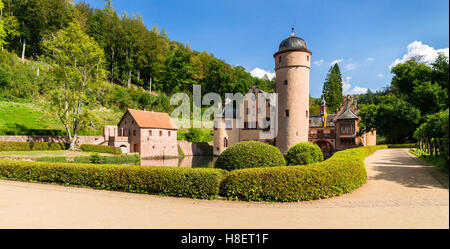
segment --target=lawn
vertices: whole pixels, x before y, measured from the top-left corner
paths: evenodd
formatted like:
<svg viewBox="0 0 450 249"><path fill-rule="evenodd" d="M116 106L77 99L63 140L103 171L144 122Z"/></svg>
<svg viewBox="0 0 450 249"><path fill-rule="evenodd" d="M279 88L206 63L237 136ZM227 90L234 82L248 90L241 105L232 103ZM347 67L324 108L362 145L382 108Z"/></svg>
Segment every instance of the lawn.
<svg viewBox="0 0 450 249"><path fill-rule="evenodd" d="M84 152L65 150L61 150L57 151L53 150L54 151L0 151L0 159L11 158L28 158L51 157L68 157L89 156L93 154L97 154L94 152ZM99 153L99 155L104 156L112 156L109 154Z"/></svg>
<svg viewBox="0 0 450 249"><path fill-rule="evenodd" d="M5 101L0 101L0 135L65 135L66 132L63 126L57 118L53 114L49 113L44 104L32 103L21 103ZM92 110L99 118L97 126L95 130L86 130L80 131L80 135L103 135L103 125L114 125L118 123L123 113L120 111L111 110L104 108Z"/></svg>

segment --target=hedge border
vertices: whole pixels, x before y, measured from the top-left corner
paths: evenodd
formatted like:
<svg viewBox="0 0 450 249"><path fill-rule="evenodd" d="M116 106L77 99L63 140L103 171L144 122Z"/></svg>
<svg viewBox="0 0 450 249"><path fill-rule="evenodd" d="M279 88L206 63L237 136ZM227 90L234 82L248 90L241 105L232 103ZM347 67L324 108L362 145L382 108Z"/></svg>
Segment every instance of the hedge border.
<svg viewBox="0 0 450 249"><path fill-rule="evenodd" d="M377 150L382 149L386 149L388 145L380 145L378 146L369 146L357 148L336 152L332 157L325 161L318 163L308 165L294 166L287 166L267 168L255 168L235 170L229 173L222 183L220 195L230 199L238 199L252 201L273 201L286 202L319 199L332 197L351 192L364 184L367 180L367 175L363 159Z"/></svg>
<svg viewBox="0 0 450 249"><path fill-rule="evenodd" d="M0 160L0 178L33 182L56 183L56 184L82 186L100 189L139 193L157 194L170 196L209 199L215 198L219 193L220 184L227 173L226 170L205 168L152 167L142 166L100 165L69 163L57 163L33 162Z"/></svg>
<svg viewBox="0 0 450 249"><path fill-rule="evenodd" d="M91 152L106 153L117 155L123 154L121 148L112 146L101 145L85 144L84 144L80 146L80 149L83 151Z"/></svg>
<svg viewBox="0 0 450 249"><path fill-rule="evenodd" d="M68 143L62 143L40 142L26 142L4 141L0 141L0 151L36 151L57 150L66 150L70 147Z"/></svg>

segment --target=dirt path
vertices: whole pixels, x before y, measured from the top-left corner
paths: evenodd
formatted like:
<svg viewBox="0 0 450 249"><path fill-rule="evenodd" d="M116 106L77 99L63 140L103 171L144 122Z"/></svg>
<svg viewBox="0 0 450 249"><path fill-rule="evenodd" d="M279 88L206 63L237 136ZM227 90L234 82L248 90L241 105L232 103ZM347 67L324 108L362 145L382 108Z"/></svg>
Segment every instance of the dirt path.
<svg viewBox="0 0 450 249"><path fill-rule="evenodd" d="M296 203L263 203L217 200L197 200L185 198L176 198L96 190L47 184L28 183L0 180L0 228L445 228L449 229L449 191L432 177L421 160L408 153L406 149L380 150L365 160L369 178L365 185L352 193L329 199Z"/></svg>

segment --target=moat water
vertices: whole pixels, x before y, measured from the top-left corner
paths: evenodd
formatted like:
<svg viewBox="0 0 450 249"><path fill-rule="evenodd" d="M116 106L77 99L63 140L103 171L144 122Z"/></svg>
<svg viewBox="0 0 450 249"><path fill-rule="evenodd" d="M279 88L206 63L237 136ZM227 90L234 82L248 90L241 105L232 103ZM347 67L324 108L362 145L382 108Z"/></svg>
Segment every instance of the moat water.
<svg viewBox="0 0 450 249"><path fill-rule="evenodd" d="M184 158L162 159L141 159L140 164L143 166L166 166L177 167L198 168L213 168L214 166L214 162L216 161L217 157L209 156L185 156Z"/></svg>

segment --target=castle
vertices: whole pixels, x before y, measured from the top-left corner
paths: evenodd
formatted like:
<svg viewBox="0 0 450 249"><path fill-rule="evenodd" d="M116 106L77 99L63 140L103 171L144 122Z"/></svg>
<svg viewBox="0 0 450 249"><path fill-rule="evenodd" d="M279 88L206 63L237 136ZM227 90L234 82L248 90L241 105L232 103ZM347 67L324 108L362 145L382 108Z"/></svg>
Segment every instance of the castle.
<svg viewBox="0 0 450 249"><path fill-rule="evenodd" d="M267 98L267 112L263 114L259 108L255 109L258 104L249 107L248 101L244 101L244 111L243 115L244 127L238 128L239 121L235 113L229 116L223 115L215 118L214 133L214 155L218 156L228 147L239 142L253 140L272 144L279 148L282 153L286 153L290 147L300 142L308 141L318 144L326 158L337 151L359 146L376 145L376 131L357 136L359 130L358 123L360 119L357 115L358 111L357 102L347 95L336 114L326 114L326 100L321 100L321 115L314 116L309 114L309 74L311 67L311 58L312 52L307 49L305 41L293 34L281 42L279 49L273 56L275 60L275 70L276 74L275 91L278 95L277 101L278 113L278 132L276 137L272 139L261 139L260 133L268 132L267 128L263 129L255 122L249 121L249 115L257 116L255 120L259 120L258 115L265 115L266 122L270 122L269 115L270 109L275 107L270 105ZM260 93L264 96L265 92L254 86L248 92L256 95Z"/></svg>

